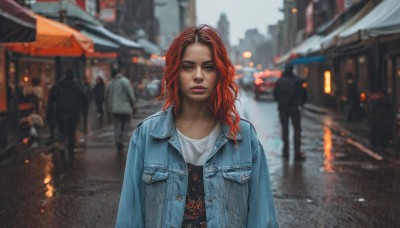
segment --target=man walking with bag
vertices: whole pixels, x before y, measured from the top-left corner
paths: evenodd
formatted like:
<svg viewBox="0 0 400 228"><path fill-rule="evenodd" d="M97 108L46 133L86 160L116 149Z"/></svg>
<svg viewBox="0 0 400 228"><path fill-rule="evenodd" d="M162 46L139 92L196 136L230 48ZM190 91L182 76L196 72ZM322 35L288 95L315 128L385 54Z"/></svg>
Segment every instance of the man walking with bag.
<svg viewBox="0 0 400 228"><path fill-rule="evenodd" d="M105 104L107 112L112 115L114 128L114 132L115 144L118 151L122 151L123 147L123 137L125 126L129 124L131 115L135 109L135 105L136 99L134 95L134 90L129 80L121 73L117 73L108 84L105 91Z"/></svg>

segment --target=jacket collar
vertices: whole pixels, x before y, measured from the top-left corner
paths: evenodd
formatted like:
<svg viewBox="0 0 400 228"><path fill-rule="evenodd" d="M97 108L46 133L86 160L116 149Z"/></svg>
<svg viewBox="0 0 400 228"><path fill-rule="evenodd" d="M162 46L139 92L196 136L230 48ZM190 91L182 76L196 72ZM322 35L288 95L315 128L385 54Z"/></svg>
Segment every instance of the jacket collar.
<svg viewBox="0 0 400 228"><path fill-rule="evenodd" d="M120 73L117 73L113 79L119 79L124 77L125 76Z"/></svg>
<svg viewBox="0 0 400 228"><path fill-rule="evenodd" d="M174 107L171 107L166 110L160 113L159 119L150 134L153 138L162 139L164 139L172 137L175 133L176 126L175 124ZM221 128L221 135L231 140L235 140L229 134L230 126L222 123ZM239 131L236 135L236 140L241 140L242 136L240 132Z"/></svg>

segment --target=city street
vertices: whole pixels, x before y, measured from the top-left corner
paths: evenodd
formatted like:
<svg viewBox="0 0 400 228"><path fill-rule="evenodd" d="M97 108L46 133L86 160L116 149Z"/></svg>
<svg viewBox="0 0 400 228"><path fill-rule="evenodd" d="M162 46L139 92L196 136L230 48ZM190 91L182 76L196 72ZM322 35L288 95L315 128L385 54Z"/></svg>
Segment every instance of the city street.
<svg viewBox="0 0 400 228"><path fill-rule="evenodd" d="M302 117L302 151L308 155L304 162L293 162L293 150L288 161L281 158L280 127L276 104L269 96L255 102L253 93L242 91L238 108L241 115L253 123L267 155L272 185L279 221L281 227L395 227L399 223L400 185L396 182L400 177L400 161L387 159L379 161L346 142L347 138L330 128L333 118L303 110ZM58 150L43 145L29 152L25 151L7 162L3 162L0 168L0 227L114 227L122 182L126 156L126 149L130 135L138 122L161 108L158 103L139 109L131 122L131 128L126 136L124 152L118 153L113 142L112 126L105 123L92 128L87 135L80 134L75 160L67 162L62 159ZM94 121L96 116L89 116Z"/></svg>

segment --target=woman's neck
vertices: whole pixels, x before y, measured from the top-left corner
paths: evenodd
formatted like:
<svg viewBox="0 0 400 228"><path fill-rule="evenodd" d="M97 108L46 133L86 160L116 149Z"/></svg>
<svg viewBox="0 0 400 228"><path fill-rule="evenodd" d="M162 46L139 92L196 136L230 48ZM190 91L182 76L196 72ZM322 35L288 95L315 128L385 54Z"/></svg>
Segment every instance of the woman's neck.
<svg viewBox="0 0 400 228"><path fill-rule="evenodd" d="M196 139L200 139L208 135L214 128L217 122L213 121L211 111L207 104L187 104L182 106L180 114L176 118L176 126L182 133L191 138Z"/></svg>
<svg viewBox="0 0 400 228"><path fill-rule="evenodd" d="M203 103L187 102L183 101L182 104L179 116L177 118L182 121L187 122L211 122L212 120L212 116L211 111L208 105L208 103Z"/></svg>

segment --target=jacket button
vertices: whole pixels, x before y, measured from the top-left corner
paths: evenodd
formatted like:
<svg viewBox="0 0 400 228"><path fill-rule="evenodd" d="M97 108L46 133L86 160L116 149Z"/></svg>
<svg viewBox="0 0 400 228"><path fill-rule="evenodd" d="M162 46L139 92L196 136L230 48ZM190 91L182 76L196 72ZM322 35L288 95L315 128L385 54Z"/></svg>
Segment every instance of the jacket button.
<svg viewBox="0 0 400 228"><path fill-rule="evenodd" d="M181 201L183 198L184 197L178 196L177 195L176 200Z"/></svg>

